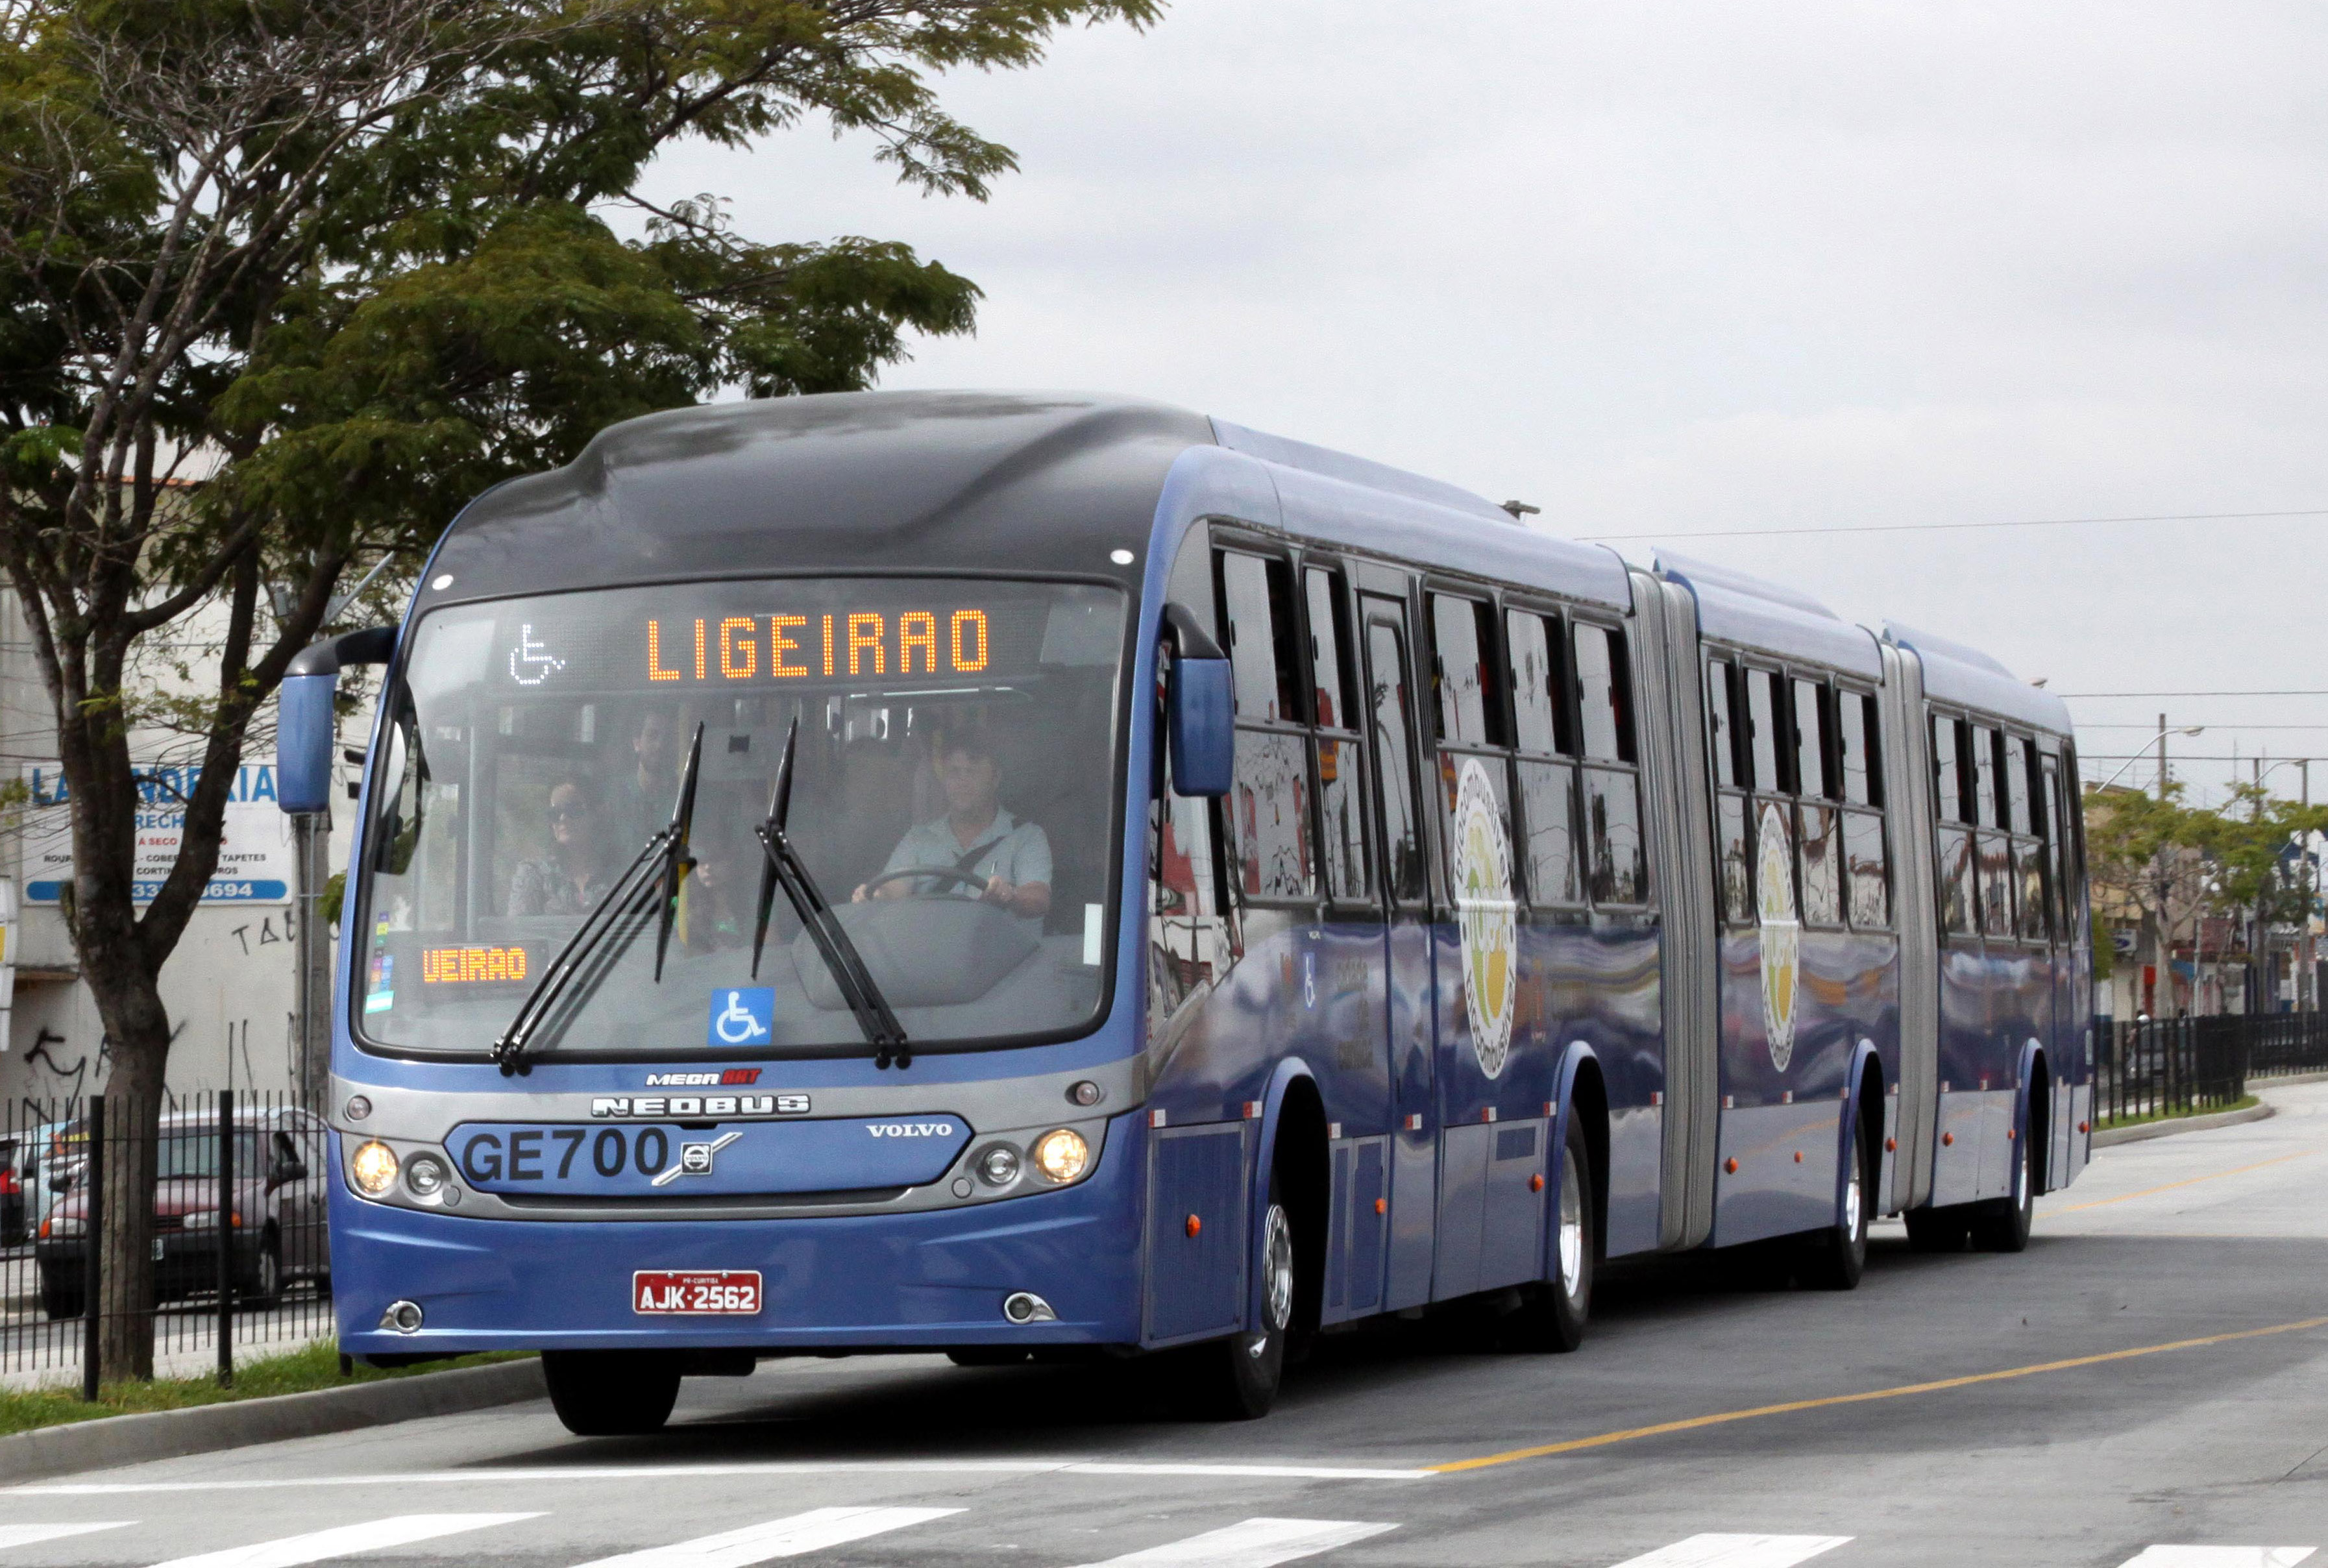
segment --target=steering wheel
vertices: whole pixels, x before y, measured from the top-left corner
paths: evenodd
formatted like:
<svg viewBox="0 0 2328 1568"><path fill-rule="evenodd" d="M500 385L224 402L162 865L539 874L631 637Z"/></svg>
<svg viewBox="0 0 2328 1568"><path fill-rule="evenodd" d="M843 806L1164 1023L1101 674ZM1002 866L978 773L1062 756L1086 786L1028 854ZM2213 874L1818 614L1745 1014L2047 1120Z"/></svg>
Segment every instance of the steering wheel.
<svg viewBox="0 0 2328 1568"><path fill-rule="evenodd" d="M863 885L868 899L875 890L887 883L903 879L938 878L964 886L972 890L973 897L982 896L987 886L987 879L948 867L906 868L886 873L870 880ZM959 895L933 890L925 892L915 892L908 896L923 897L958 897Z"/></svg>

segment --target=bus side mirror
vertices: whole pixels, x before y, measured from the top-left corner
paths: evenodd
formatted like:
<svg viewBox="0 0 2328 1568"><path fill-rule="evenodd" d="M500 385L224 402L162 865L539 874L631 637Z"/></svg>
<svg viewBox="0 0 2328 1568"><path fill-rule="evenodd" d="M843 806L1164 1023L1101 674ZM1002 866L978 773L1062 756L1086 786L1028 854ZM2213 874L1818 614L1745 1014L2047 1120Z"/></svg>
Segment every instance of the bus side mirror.
<svg viewBox="0 0 2328 1568"><path fill-rule="evenodd" d="M394 654L396 628L384 626L351 633L310 646L293 659L278 690L277 787L279 806L286 814L328 811L333 782L333 748L336 743L334 706L337 675L345 665L386 662Z"/></svg>
<svg viewBox="0 0 2328 1568"><path fill-rule="evenodd" d="M1234 775L1234 745L1232 668L1228 660L1183 657L1174 661L1169 690L1169 738L1174 791L1186 797L1218 797L1229 793Z"/></svg>

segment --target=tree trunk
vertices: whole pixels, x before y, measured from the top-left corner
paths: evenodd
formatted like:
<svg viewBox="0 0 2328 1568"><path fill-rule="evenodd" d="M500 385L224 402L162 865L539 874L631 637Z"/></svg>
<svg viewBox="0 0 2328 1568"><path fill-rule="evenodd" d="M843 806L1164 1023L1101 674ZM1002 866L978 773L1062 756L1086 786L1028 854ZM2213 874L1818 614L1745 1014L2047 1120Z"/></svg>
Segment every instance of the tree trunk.
<svg viewBox="0 0 2328 1568"><path fill-rule="evenodd" d="M104 1159L100 1298L89 1310L101 1310L99 1377L104 1382L152 1378L154 1366L155 1278L152 1253L158 1120L162 1112L169 1026L154 978L124 965L120 973L84 967L112 1045L111 1066L106 1082L108 1148L91 1156Z"/></svg>

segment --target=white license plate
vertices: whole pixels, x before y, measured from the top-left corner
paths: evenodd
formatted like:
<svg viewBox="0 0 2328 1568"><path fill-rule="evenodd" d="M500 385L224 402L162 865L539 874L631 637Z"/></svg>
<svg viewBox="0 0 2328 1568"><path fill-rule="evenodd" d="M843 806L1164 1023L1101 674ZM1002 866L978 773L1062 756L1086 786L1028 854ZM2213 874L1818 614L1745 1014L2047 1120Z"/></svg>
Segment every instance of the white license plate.
<svg viewBox="0 0 2328 1568"><path fill-rule="evenodd" d="M634 1273L634 1308L636 1314L684 1315L756 1315L761 1310L762 1278L756 1271L640 1271Z"/></svg>

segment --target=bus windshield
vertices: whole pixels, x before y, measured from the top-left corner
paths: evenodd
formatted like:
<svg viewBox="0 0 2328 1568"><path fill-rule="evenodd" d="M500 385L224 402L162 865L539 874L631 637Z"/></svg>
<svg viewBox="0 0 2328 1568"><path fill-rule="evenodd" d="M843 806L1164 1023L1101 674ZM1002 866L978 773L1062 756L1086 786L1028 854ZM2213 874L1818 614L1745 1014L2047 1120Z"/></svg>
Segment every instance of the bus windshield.
<svg viewBox="0 0 2328 1568"><path fill-rule="evenodd" d="M354 928L368 934L353 1002L359 1041L394 1051L479 1055L489 1049L567 940L674 812L682 765L699 725L703 733L690 844L660 981L655 977L659 901L637 902L535 1034L530 1056L832 1056L867 1048L844 994L785 897L776 896L757 975L751 971L764 855L755 830L768 814L775 765L798 721L787 831L917 1052L1064 1038L1097 1022L1112 899L1123 596L1109 587L958 578L773 578L570 593L446 607L419 621L383 728Z"/></svg>

